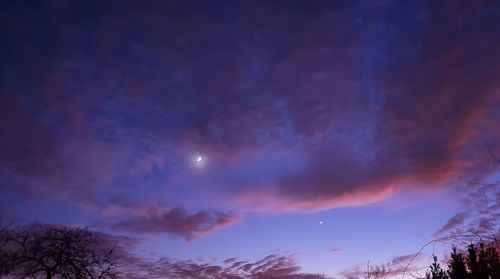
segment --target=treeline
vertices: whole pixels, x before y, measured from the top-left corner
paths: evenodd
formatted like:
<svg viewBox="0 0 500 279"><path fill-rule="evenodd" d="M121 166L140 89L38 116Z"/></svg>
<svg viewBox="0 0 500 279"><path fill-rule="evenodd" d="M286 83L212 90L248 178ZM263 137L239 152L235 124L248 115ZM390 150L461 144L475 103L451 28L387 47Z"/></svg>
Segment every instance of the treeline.
<svg viewBox="0 0 500 279"><path fill-rule="evenodd" d="M438 262L438 258L434 255L434 262L430 265L430 269L426 274L427 279L500 279L500 252L499 246L495 241L487 244L483 243L476 244L470 244L465 251L459 251L457 247L453 247L447 267L447 269L443 269Z"/></svg>

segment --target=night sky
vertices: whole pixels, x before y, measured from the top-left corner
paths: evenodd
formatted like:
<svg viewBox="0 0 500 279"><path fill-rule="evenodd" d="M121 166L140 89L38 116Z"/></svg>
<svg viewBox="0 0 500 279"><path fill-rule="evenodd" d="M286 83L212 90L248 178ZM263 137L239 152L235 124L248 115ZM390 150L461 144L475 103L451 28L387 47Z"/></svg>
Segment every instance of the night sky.
<svg viewBox="0 0 500 279"><path fill-rule="evenodd" d="M481 221L498 226L500 207L496 212L481 210L488 202L472 199L479 183L500 196L496 183L500 178L500 1L132 1L0 0L0 223L26 223L83 225L133 242L129 251L138 259L158 260L171 269L188 262L209 272L250 272L268 269L285 278L302 278L318 273L343 279L355 273L369 261L395 270L413 256L427 240L454 231L463 231ZM418 255L416 267L427 266L433 248Z"/></svg>

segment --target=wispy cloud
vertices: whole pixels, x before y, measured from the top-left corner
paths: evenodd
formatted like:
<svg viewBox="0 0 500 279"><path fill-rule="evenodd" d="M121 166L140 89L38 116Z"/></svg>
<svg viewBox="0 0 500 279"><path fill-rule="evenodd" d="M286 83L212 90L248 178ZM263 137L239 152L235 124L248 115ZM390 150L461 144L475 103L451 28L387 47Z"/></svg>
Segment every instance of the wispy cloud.
<svg viewBox="0 0 500 279"><path fill-rule="evenodd" d="M341 248L332 248L327 251L330 253L336 254L338 253L342 253L344 250Z"/></svg>
<svg viewBox="0 0 500 279"><path fill-rule="evenodd" d="M415 276L420 277L423 275L419 273L424 269L425 270L428 266L420 267L416 266L417 261L424 257L424 254L421 253L417 254L411 254L393 257L390 261L380 264L375 264L368 262L365 264L361 264L346 270L339 273L346 278L366 278L364 277L373 278L388 278L405 273L410 276L413 275L414 278Z"/></svg>
<svg viewBox="0 0 500 279"><path fill-rule="evenodd" d="M447 237L454 237L488 238L486 239L495 238L500 232L500 225L498 222L500 215L500 184L496 180L491 182L477 183L471 183L465 184L460 191L461 201L459 205L459 212L450 218L439 230L435 232L433 236L438 238Z"/></svg>

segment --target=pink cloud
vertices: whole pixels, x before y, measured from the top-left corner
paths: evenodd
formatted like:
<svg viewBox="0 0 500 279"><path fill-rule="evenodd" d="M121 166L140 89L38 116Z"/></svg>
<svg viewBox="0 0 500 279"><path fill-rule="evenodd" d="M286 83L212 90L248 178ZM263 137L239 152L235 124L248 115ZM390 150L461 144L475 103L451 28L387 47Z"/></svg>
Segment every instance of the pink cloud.
<svg viewBox="0 0 500 279"><path fill-rule="evenodd" d="M384 188L362 189L330 197L320 197L304 200L282 197L271 192L262 191L260 192L251 191L240 195L234 198L234 202L247 210L254 211L274 213L295 212L317 212L340 207L356 206L365 205L381 201L395 195L399 189L393 186L389 186Z"/></svg>

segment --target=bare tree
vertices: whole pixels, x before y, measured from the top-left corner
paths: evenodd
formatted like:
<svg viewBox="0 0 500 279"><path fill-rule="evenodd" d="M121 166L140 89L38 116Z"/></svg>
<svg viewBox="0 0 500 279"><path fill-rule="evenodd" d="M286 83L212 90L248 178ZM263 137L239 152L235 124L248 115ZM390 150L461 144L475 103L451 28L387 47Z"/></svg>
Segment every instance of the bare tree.
<svg viewBox="0 0 500 279"><path fill-rule="evenodd" d="M100 235L85 228L66 227L52 227L39 225L23 229L15 228L5 228L0 230L0 275L14 276L16 278L48 278L75 279L90 278L95 279L116 278L116 266L110 257L115 247L105 241Z"/></svg>
<svg viewBox="0 0 500 279"><path fill-rule="evenodd" d="M12 271L14 265L12 256L10 258L10 253L6 247L8 243L9 235L7 230L3 229L4 230L0 230L0 278L8 274Z"/></svg>

